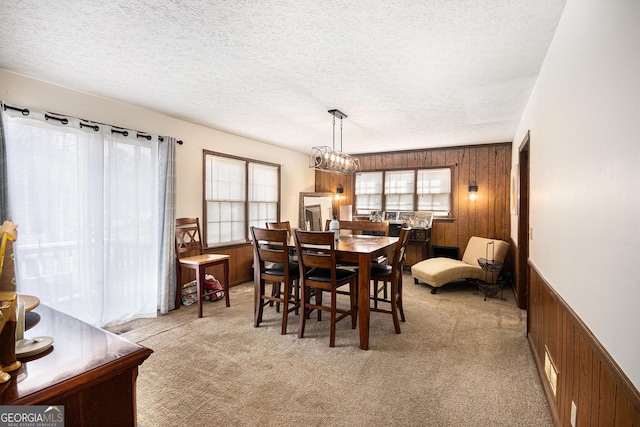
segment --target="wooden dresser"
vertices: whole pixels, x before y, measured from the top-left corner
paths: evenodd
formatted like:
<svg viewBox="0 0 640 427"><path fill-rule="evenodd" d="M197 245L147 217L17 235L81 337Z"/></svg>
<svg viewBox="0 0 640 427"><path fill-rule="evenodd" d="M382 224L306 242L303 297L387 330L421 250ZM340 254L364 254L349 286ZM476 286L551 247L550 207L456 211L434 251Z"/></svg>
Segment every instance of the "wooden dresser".
<svg viewBox="0 0 640 427"><path fill-rule="evenodd" d="M49 336L54 338L53 346L43 353L22 360L22 368L12 373L11 381L0 385L0 405L64 405L65 426L136 426L136 382L139 366L151 354L151 350L106 331L91 326L77 319L45 306L41 305L26 315L25 339L41 336Z"/></svg>
<svg viewBox="0 0 640 427"><path fill-rule="evenodd" d="M409 268L414 264L427 258L431 257L431 228L412 228L409 239L406 254L406 260L404 264L405 268ZM389 235L395 237L399 236L402 224L389 224Z"/></svg>

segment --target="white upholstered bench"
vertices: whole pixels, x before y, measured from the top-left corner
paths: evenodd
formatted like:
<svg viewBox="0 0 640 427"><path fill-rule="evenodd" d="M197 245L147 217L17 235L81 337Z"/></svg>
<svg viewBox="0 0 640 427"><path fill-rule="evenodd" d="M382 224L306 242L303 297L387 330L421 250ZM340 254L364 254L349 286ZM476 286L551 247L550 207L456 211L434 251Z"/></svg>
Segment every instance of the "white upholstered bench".
<svg viewBox="0 0 640 427"><path fill-rule="evenodd" d="M458 260L442 257L431 258L418 262L411 267L411 272L416 284L422 282L432 287L431 293L435 294L438 288L453 281L463 279L472 279L485 280L489 278L489 282L495 282L500 272L498 271L487 277L484 270L479 266L478 258L486 258L490 260L503 261L508 253L509 244L503 241L472 236L469 241L465 250L462 260Z"/></svg>

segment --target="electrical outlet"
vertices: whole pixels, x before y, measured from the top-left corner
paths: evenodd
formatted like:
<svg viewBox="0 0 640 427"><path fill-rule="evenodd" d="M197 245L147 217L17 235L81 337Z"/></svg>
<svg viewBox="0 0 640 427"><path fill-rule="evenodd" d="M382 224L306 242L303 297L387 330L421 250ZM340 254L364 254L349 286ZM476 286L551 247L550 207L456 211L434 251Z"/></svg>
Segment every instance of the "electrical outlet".
<svg viewBox="0 0 640 427"><path fill-rule="evenodd" d="M576 405L574 401L572 401L571 404L571 417L570 422L572 427L576 427L577 409Z"/></svg>
<svg viewBox="0 0 640 427"><path fill-rule="evenodd" d="M552 360L547 347L545 345L545 351L544 368L547 379L553 395L555 400L557 394L558 378L558 372Z"/></svg>

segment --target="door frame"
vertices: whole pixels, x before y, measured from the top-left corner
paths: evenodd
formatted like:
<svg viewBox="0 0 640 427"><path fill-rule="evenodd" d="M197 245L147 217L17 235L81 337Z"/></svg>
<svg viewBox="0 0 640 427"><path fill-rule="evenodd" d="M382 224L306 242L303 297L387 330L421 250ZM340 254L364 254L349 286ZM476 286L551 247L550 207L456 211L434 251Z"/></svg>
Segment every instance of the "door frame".
<svg viewBox="0 0 640 427"><path fill-rule="evenodd" d="M518 266L517 277L517 299L518 307L522 309L528 310L529 306L529 268L528 264L529 254L530 227L529 218L529 193L530 187L529 183L530 155L530 131L528 131L519 147L518 161L519 171L519 181L518 186L519 190L518 211L518 251L517 262Z"/></svg>

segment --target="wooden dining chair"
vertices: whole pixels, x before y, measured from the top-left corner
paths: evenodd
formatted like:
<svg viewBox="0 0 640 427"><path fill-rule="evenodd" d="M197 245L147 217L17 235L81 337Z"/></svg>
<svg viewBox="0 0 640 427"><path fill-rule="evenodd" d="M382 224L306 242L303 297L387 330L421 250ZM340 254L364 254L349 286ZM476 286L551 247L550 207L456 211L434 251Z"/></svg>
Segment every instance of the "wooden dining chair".
<svg viewBox="0 0 640 427"><path fill-rule="evenodd" d="M290 221L282 221L278 222L266 222L266 229L286 229L288 233L288 238L292 238L292 230L290 225ZM295 249L291 247L289 249L290 257L291 262L297 262L297 258L295 255Z"/></svg>
<svg viewBox="0 0 640 427"><path fill-rule="evenodd" d="M381 222L363 221L349 221L343 220L339 222L340 230L350 230L351 234L357 235L361 234L365 234L385 236L389 236L389 221L387 220ZM329 225L331 220L326 220L325 227L325 231L329 231Z"/></svg>
<svg viewBox="0 0 640 427"><path fill-rule="evenodd" d="M290 223L290 221L280 221L278 222L266 222L265 224L267 229L286 229L288 232L288 237L291 238L292 234ZM298 263L297 257L295 254L295 249L290 247L289 250L290 262ZM272 288L273 296L279 296L280 287L279 285ZM279 312L280 304L275 302L276 307L276 311ZM274 302L272 300L269 306L273 306Z"/></svg>
<svg viewBox="0 0 640 427"><path fill-rule="evenodd" d="M351 234L356 235L368 234L369 235L378 235L388 237L389 235L389 221L386 220L381 222L363 221L339 221L340 230L349 230ZM379 265L383 265L387 264L388 260L386 255L383 255L372 261L372 268L375 268ZM340 265L349 268L355 268L358 264L354 262L344 262ZM329 231L330 220L326 220L325 231Z"/></svg>
<svg viewBox="0 0 640 427"><path fill-rule="evenodd" d="M195 271L197 288L198 318L202 318L202 301L207 297L212 297L220 291L218 290L209 290L205 289L205 272L207 268L219 265L223 265L224 278L222 284L224 288L224 295L226 306L230 307L229 292L229 255L217 254L205 254L203 248L199 223L199 218L178 218L175 223L176 225L175 236L175 249L177 262L176 271L177 280L176 285L176 308L179 308L181 303L182 279L182 269L187 268Z"/></svg>
<svg viewBox="0 0 640 427"><path fill-rule="evenodd" d="M279 312L279 304L283 305L281 327L281 334L285 336L287 329L287 322L289 313L300 309L299 282L300 276L298 264L290 262L288 246L289 238L286 229L267 229L251 227L251 231L254 256L254 270L259 273L259 280L258 293L255 297L256 302L255 306L254 327L258 327L262 321L264 307L270 303L277 302ZM277 292L273 290L270 295L266 295L265 288L267 281L279 286Z"/></svg>
<svg viewBox="0 0 640 427"><path fill-rule="evenodd" d="M271 229L286 229L288 232L288 236L290 237L292 236L292 232L290 224L290 221L281 221L277 222L266 222L266 228Z"/></svg>
<svg viewBox="0 0 640 427"><path fill-rule="evenodd" d="M307 318L313 310L318 310L318 321L322 311L330 311L330 347L335 347L335 337L336 323L350 315L352 320L352 329L355 329L357 320L357 284L358 276L357 271L347 269L337 268L336 263L335 234L331 232L320 232L295 230L294 234L299 263L299 269L302 281L301 294L301 303L300 324L298 334L299 338L303 338ZM348 310L337 308L337 289L349 283L349 292L350 306ZM322 303L322 292L329 292L331 297L330 305L325 307ZM311 304L311 294L315 290L315 304Z"/></svg>
<svg viewBox="0 0 640 427"><path fill-rule="evenodd" d="M393 253L393 258L391 264L379 266L371 269L371 279L373 282L373 291L370 297L374 305L370 310L376 312L388 313L392 315L395 331L398 335L401 333L398 313L399 311L402 322L406 322L402 302L402 276L406 250L410 234L411 228L401 228L400 235ZM382 308L377 305L381 302L390 305ZM378 282L383 282L383 286L379 288ZM380 298L380 292L384 294Z"/></svg>

